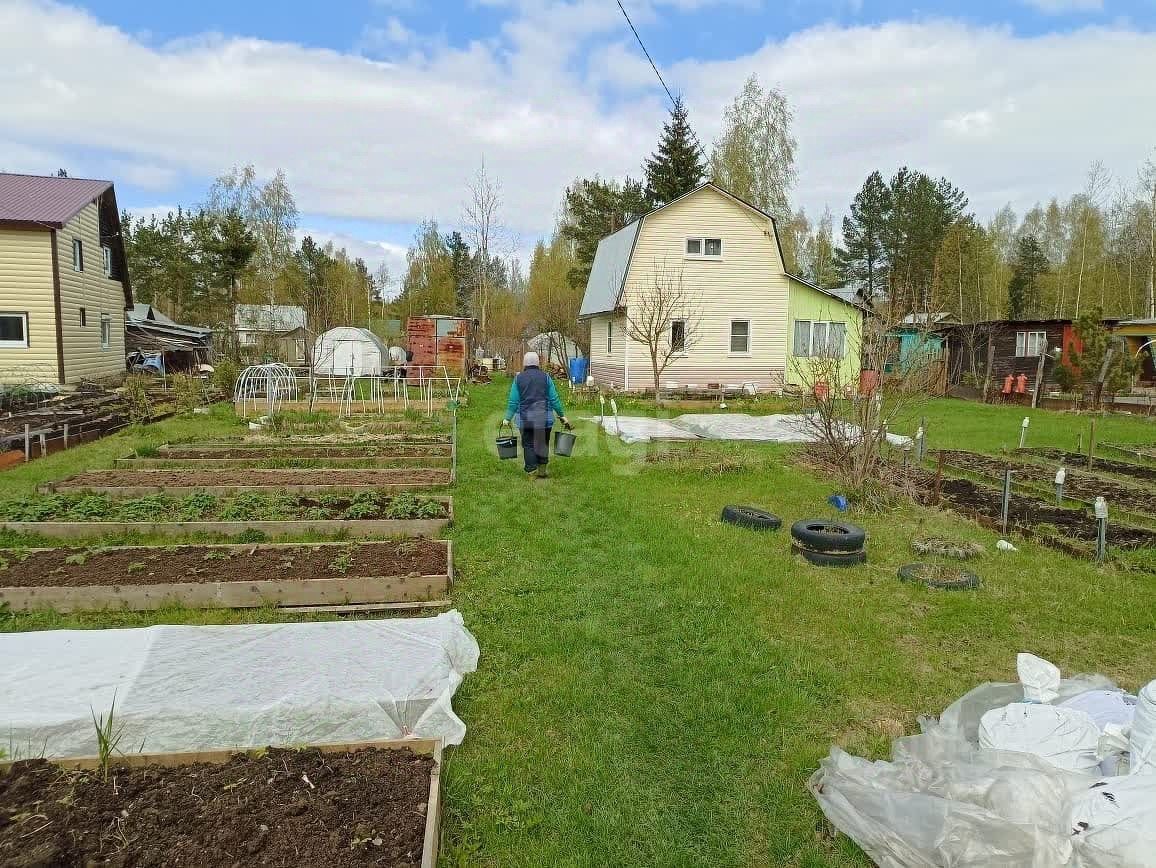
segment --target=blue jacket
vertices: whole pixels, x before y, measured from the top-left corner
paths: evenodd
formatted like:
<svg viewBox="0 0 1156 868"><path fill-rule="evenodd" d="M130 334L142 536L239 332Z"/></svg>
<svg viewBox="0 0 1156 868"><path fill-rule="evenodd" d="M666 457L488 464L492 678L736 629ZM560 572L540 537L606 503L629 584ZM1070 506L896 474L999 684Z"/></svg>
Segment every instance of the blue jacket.
<svg viewBox="0 0 1156 868"><path fill-rule="evenodd" d="M511 383L505 418L510 419L517 415L522 427L548 427L553 425L555 413L560 416L566 415L557 392L553 379L538 367L528 367L518 374Z"/></svg>

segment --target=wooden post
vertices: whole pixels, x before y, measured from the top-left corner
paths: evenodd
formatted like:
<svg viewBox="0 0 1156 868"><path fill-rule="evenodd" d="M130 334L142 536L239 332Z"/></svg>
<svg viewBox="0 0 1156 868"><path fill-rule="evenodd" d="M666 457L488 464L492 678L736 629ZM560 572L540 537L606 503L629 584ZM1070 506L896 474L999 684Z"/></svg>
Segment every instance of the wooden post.
<svg viewBox="0 0 1156 868"><path fill-rule="evenodd" d="M1040 395L1042 390L1044 367L1047 356L1045 347L1039 357L1036 374L1036 382L1031 405L1033 408L1038 407Z"/></svg>
<svg viewBox="0 0 1156 868"><path fill-rule="evenodd" d="M25 423L24 428L24 446L25 462L29 462L31 457L30 424Z"/></svg>
<svg viewBox="0 0 1156 868"><path fill-rule="evenodd" d="M1087 467L1091 471L1093 464L1094 458L1095 432L1096 423L1094 418L1090 422L1090 431L1089 438Z"/></svg>
<svg viewBox="0 0 1156 868"><path fill-rule="evenodd" d="M945 453L943 449L937 451L937 462L933 498L933 504L937 506L940 500L942 478L945 461Z"/></svg>
<svg viewBox="0 0 1156 868"><path fill-rule="evenodd" d="M983 389L982 400L986 403L988 399L988 395L991 379L991 374L994 363L995 347L992 335L989 332L988 342L987 361Z"/></svg>
<svg viewBox="0 0 1156 868"><path fill-rule="evenodd" d="M1098 410L1101 406L1103 389L1112 358L1115 352L1115 345L1109 345L1106 351L1094 389L1094 405Z"/></svg>
<svg viewBox="0 0 1156 868"><path fill-rule="evenodd" d="M42 458L47 456L47 452L46 437L46 433L42 432L39 435L40 454Z"/></svg>

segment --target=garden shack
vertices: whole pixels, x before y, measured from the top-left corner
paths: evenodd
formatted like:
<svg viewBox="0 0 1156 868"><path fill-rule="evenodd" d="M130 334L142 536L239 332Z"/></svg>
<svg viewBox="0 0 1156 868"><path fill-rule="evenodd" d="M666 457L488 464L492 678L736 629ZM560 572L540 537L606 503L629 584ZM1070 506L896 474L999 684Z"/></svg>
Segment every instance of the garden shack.
<svg viewBox="0 0 1156 868"><path fill-rule="evenodd" d="M469 318L440 315L410 316L407 322L407 343L412 357L409 361L410 379L421 379L421 369L444 367L447 375L461 377L466 375L468 362L471 355L475 321Z"/></svg>

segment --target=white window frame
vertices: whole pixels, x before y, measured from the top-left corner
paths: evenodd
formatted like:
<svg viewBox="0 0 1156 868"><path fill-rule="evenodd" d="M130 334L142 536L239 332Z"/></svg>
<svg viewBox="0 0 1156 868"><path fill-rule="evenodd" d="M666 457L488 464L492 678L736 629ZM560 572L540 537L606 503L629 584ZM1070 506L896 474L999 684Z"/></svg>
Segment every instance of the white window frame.
<svg viewBox="0 0 1156 868"><path fill-rule="evenodd" d="M608 320L606 328L606 349L607 355L612 355L613 351L613 321Z"/></svg>
<svg viewBox="0 0 1156 868"><path fill-rule="evenodd" d="M72 238L72 267L75 272L84 272L84 259L83 240L79 238Z"/></svg>
<svg viewBox="0 0 1156 868"><path fill-rule="evenodd" d="M110 314L102 313L100 320L100 334L101 350L107 350L111 348L112 323Z"/></svg>
<svg viewBox="0 0 1156 868"><path fill-rule="evenodd" d="M846 341L847 325L845 321L804 320L798 319L793 322L792 335L792 355L796 357L817 358L815 357L843 359L846 354ZM832 327L841 327L841 342L834 355L829 355L825 345L829 344ZM807 335L805 352L798 352L796 337L797 327L802 323L807 323ZM817 336L822 332L822 340Z"/></svg>
<svg viewBox="0 0 1156 868"><path fill-rule="evenodd" d="M302 362L306 361L306 343L305 339L299 338L294 340L294 346L296 359L298 362Z"/></svg>
<svg viewBox="0 0 1156 868"><path fill-rule="evenodd" d="M684 356L687 354L686 343L686 319L679 317L671 320L670 345L672 354L676 356ZM675 348L674 333L675 324L681 324L683 340L680 348Z"/></svg>
<svg viewBox="0 0 1156 868"><path fill-rule="evenodd" d="M0 317L10 318L19 318L22 322L22 326L23 340L18 340L0 339L0 349L27 349L29 346L28 313L21 311L0 311Z"/></svg>
<svg viewBox="0 0 1156 868"><path fill-rule="evenodd" d="M686 259L697 260L707 260L714 261L723 259L723 240L719 237L695 236L685 238L684 249L684 254ZM717 254L708 254L706 251L708 241L717 242L719 251ZM694 253L690 252L689 247L692 242L698 242L699 253Z"/></svg>
<svg viewBox="0 0 1156 868"><path fill-rule="evenodd" d="M752 341L751 319L740 318L730 320L728 331L728 355L733 356L745 357L751 355ZM743 351L734 349L734 326L738 323L745 323L746 327L746 347Z"/></svg>
<svg viewBox="0 0 1156 868"><path fill-rule="evenodd" d="M1029 358L1038 357L1047 351L1047 332L1042 330L1025 330L1016 332L1015 357Z"/></svg>
<svg viewBox="0 0 1156 868"><path fill-rule="evenodd" d="M87 327L87 312L86 307L82 306L78 308L79 318L79 323L81 327Z"/></svg>
<svg viewBox="0 0 1156 868"><path fill-rule="evenodd" d="M104 276L111 278L112 274L112 252L110 247L106 245L102 245L103 269Z"/></svg>

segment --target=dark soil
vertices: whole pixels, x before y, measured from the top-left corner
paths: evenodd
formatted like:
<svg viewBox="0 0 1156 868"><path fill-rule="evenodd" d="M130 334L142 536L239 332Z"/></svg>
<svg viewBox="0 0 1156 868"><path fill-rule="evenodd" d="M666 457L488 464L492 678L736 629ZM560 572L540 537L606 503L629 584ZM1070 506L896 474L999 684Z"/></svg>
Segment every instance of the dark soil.
<svg viewBox="0 0 1156 868"><path fill-rule="evenodd" d="M273 487L316 484L352 486L374 486L392 484L426 484L449 483L450 471L441 469L382 468L350 469L328 469L321 471L258 469L140 470L100 470L81 473L58 484L61 489L81 489L89 487L123 486L127 487L148 486L194 488L204 486L266 486Z"/></svg>
<svg viewBox="0 0 1156 868"><path fill-rule="evenodd" d="M267 459L304 458L312 459L331 458L400 458L437 456L449 454L445 446L431 445L400 445L329 447L303 446L275 446L220 448L170 447L159 450L155 457L177 460L222 458L235 459Z"/></svg>
<svg viewBox="0 0 1156 868"><path fill-rule="evenodd" d="M1088 513L1059 507L1042 500L1013 493L1009 507L1009 523L1032 534L1032 526L1047 525L1055 527L1065 538L1094 544L1096 537L1096 522ZM977 513L995 522L1001 519L1002 492L997 488L981 485L970 480L944 477L941 484L941 500L950 505L963 511ZM1130 527L1111 521L1108 528L1108 541L1110 545L1122 548L1135 548L1156 546L1156 533L1139 528ZM928 498L933 483L928 476L927 482Z"/></svg>
<svg viewBox="0 0 1156 868"><path fill-rule="evenodd" d="M1151 493L1135 486L1124 484L1087 473L1069 470L1066 476L1065 496L1092 502L1098 496L1104 496L1111 506L1131 512L1151 515L1155 513L1156 500ZM1002 481L1005 469L1009 467L1015 472L1012 483L1030 483L1050 490L1054 486L1055 468L1028 462L997 458L970 452L945 450L946 464L951 467L990 477Z"/></svg>
<svg viewBox="0 0 1156 868"><path fill-rule="evenodd" d="M343 753L270 749L260 756L236 753L225 763L110 768L107 781L98 771L66 771L44 760L19 761L0 777L0 868L96 868L100 866L197 866L201 868L238 868L242 866L389 866L421 864L433 758L406 750L366 749Z"/></svg>
<svg viewBox="0 0 1156 868"><path fill-rule="evenodd" d="M1122 461L1097 457L1093 462L1092 471L1106 473L1124 477L1144 483L1156 483L1156 467L1150 467ZM1088 467L1088 456L1058 449L1038 448L1024 450L1024 452L1064 463L1068 467Z"/></svg>
<svg viewBox="0 0 1156 868"><path fill-rule="evenodd" d="M285 546L250 545L204 546L140 546L81 549L10 550L0 553L0 587L61 587L143 585L287 579L291 580L354 577L379 578L399 576L446 574L447 565L445 544L415 537L398 541L319 545L304 544Z"/></svg>

